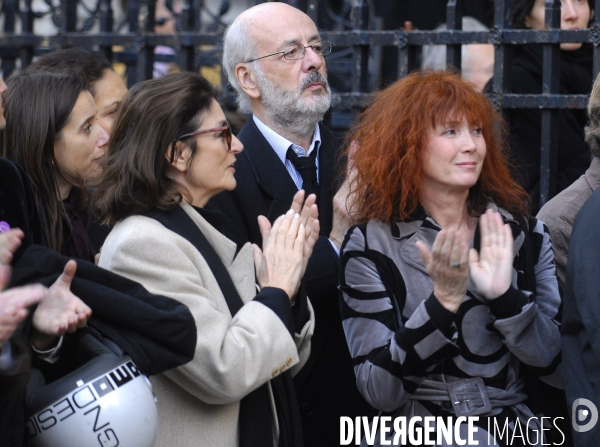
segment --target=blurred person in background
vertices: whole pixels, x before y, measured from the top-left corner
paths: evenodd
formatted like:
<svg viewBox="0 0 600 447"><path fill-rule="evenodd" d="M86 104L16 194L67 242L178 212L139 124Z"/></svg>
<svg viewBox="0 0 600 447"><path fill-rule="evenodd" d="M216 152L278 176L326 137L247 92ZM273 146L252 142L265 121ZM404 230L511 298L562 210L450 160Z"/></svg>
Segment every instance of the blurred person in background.
<svg viewBox="0 0 600 447"><path fill-rule="evenodd" d="M28 73L44 71L68 75L74 74L82 78L93 97L98 109L98 124L110 135L112 124L120 106L121 101L128 89L123 80L113 69L110 63L102 55L78 48L68 48L51 52L43 55L25 69Z"/></svg>
<svg viewBox="0 0 600 447"><path fill-rule="evenodd" d="M535 214L539 211L541 151L541 109L511 109L504 112L509 127L511 152L515 178L531 197L530 211ZM589 148L585 142L584 129L588 119L585 110L573 109L558 109L557 192L564 190L582 175L589 166L591 158ZM592 88L592 44L564 43L560 45L560 67L559 94L589 94ZM515 45L515 52L511 65L512 93L523 94L542 94L542 45ZM514 29L545 29L545 0L515 0L512 7ZM566 30L588 28L593 17L594 0L561 0L561 29ZM491 82L485 89L491 88Z"/></svg>
<svg viewBox="0 0 600 447"><path fill-rule="evenodd" d="M585 140L589 147L593 157L590 165L586 172L570 186L545 204L536 216L548 226L552 242L559 283L564 290L568 255L571 235L576 216L583 205L600 185L600 77L596 77L588 104L588 112L589 122L585 129Z"/></svg>
<svg viewBox="0 0 600 447"><path fill-rule="evenodd" d="M491 44L471 44L461 46L461 75L466 79L474 83L479 91L482 92L489 79L493 76L494 64L494 46ZM446 57L446 45L424 45L422 52L422 61L421 68L426 69L441 70L447 68ZM490 31L483 24L476 19L471 17L463 17L462 22L462 31ZM438 31L446 30L447 26L443 24L433 30Z"/></svg>

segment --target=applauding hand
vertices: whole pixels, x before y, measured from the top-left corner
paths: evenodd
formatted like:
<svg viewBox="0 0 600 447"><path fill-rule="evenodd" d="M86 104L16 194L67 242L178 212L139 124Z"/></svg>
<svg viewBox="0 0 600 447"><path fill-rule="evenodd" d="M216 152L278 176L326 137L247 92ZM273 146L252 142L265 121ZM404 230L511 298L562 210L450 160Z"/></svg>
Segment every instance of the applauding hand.
<svg viewBox="0 0 600 447"><path fill-rule="evenodd" d="M300 214L300 223L305 227L305 243L303 253L303 264L301 272L301 277L303 277L305 272L308 261L312 253L312 251L318 239L320 229L318 217L318 209L316 203L316 195L312 194L304 201L304 190L299 190L294 196L291 208L294 212Z"/></svg>
<svg viewBox="0 0 600 447"><path fill-rule="evenodd" d="M467 290L469 279L467 264L467 258L468 248L458 235L455 229L451 228L439 231L430 252L424 241L417 241L416 245L434 285L434 295L445 308L452 312L456 312L463 300Z"/></svg>
<svg viewBox="0 0 600 447"><path fill-rule="evenodd" d="M481 245L480 253L471 248L469 255L469 267L471 278L479 294L488 299L493 299L505 293L511 285L512 278L513 248L513 239L511 230L508 224L504 224L500 214L489 209L480 217Z"/></svg>
<svg viewBox="0 0 600 447"><path fill-rule="evenodd" d="M258 282L261 288L270 287L276 287L285 291L291 301L296 294L300 285L304 254L304 247L306 242L304 225L300 224L300 216L291 209L284 215L279 217L274 223L272 227L266 217L260 215L258 219L263 239L263 250L253 243L255 264Z"/></svg>

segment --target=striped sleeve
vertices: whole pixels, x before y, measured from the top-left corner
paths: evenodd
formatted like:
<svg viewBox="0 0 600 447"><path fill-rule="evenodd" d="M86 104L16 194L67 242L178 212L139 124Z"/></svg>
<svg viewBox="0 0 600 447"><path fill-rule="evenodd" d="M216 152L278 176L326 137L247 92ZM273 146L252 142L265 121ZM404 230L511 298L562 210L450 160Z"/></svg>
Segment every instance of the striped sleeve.
<svg viewBox="0 0 600 447"><path fill-rule="evenodd" d="M528 365L532 371L549 383L561 387L558 367L561 361L560 348L560 336L559 309L561 303L550 237L547 227L540 220L530 219L530 230L536 285L536 291L521 290L514 291L527 298L518 312L513 315L506 317L496 310L497 304L492 302L490 306L497 318L494 323L494 327L502 334L503 341L510 351L524 363Z"/></svg>
<svg viewBox="0 0 600 447"><path fill-rule="evenodd" d="M346 338L353 360L358 389L370 404L379 410L392 411L404 404L438 362L458 354L458 348L454 341L456 331L453 321L453 315L440 305L433 295L420 303L408 319L400 317L407 297L403 278L392 260L379 252L369 249L365 236L366 225L351 227L342 248L340 288L341 294L341 312Z"/></svg>

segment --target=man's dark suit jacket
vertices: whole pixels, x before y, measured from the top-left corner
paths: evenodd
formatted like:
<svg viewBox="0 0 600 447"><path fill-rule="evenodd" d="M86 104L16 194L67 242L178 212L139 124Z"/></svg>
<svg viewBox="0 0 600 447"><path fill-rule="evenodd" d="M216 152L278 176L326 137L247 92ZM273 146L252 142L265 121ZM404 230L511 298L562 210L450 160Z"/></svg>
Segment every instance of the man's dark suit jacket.
<svg viewBox="0 0 600 447"><path fill-rule="evenodd" d="M332 200L339 184L339 169L341 164L339 154L342 139L320 124L321 142L319 153L319 175L320 191L317 201L319 210L320 236L315 246L304 278L308 296L314 308L316 321L309 361L294 379L301 411L305 443L307 447L339 445L340 416L369 416L372 411L358 392L352 363L341 322L338 293L339 258L328 239L332 226L333 209ZM237 186L233 192L226 191L214 197L206 207L222 211L222 232L239 246L249 241L262 246L262 239L257 221L258 215L265 215L271 222L289 210L294 195L298 189L281 161L255 124L251 115L237 137L245 146L235 165Z"/></svg>

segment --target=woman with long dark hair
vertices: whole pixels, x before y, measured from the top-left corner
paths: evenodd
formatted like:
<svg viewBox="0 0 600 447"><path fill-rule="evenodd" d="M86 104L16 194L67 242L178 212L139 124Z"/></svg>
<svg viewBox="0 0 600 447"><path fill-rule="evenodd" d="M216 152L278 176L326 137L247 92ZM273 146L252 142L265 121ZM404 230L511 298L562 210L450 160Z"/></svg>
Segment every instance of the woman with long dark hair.
<svg viewBox="0 0 600 447"><path fill-rule="evenodd" d="M526 400L524 370L527 366L557 385L556 368L560 352L560 336L556 318L560 302L549 236L542 223L526 216L525 191L511 178L504 155L501 120L487 99L459 76L445 72L413 73L380 92L361 118L351 137L358 149L348 151L354 178L351 184L356 225L348 230L341 252L341 308L349 349L354 359L358 388L371 406L395 416L436 416L455 419L461 416L480 416L476 438L480 445L503 445L508 440L488 437L487 429L495 422L501 427L523 425L534 414L522 403ZM462 439L466 439L464 423L461 427Z"/></svg>
<svg viewBox="0 0 600 447"><path fill-rule="evenodd" d="M101 174L109 135L97 122L97 109L93 98L82 79L74 76L37 72L17 75L8 81L9 90L4 97L4 111L6 119L6 127L2 136L2 147L3 155L21 167L29 179L42 240L34 241L68 256L93 262L96 251L90 241L86 231L87 204L86 200L88 189L94 187Z"/></svg>
<svg viewBox="0 0 600 447"><path fill-rule="evenodd" d="M176 299L189 307L197 325L197 342L194 359L187 364L153 378L160 418L156 446L301 446L302 437L298 407L290 374L300 368L308 357L314 317L306 296L299 293L300 281L319 232L314 194L309 197L302 211L303 192L296 195L294 207L271 226L265 217L258 218L264 242L262 251L247 244L239 248L219 232L219 216L203 209L209 199L219 192L235 188L235 157L244 147L232 133L210 84L198 74L182 72L135 84L125 97L111 135L110 150L103 178L93 198L99 215L113 227L102 249L99 265L141 283L149 290ZM256 264L256 278L252 257Z"/></svg>

